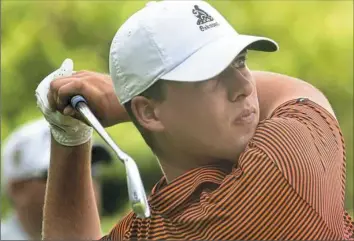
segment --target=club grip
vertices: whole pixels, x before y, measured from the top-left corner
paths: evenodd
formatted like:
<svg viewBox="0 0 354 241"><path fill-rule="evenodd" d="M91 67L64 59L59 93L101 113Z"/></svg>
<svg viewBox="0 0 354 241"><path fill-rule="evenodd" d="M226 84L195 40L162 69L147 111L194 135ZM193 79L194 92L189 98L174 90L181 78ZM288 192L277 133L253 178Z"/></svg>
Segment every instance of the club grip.
<svg viewBox="0 0 354 241"><path fill-rule="evenodd" d="M83 102L87 104L87 102L84 97L80 95L75 95L77 96L72 97L70 103L71 101L71 105L75 110L76 108L78 104L78 103Z"/></svg>

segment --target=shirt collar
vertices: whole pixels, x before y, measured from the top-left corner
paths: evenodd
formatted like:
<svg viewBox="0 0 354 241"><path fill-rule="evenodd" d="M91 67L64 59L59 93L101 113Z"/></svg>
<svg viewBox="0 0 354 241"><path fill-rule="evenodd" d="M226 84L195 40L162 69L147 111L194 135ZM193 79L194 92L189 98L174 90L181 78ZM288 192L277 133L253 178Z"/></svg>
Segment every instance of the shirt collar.
<svg viewBox="0 0 354 241"><path fill-rule="evenodd" d="M192 200L195 193L201 190L201 187L215 188L219 186L227 175L231 172L233 163L227 162L219 162L221 163L212 164L200 167L190 170L178 177L168 184L166 178L162 177L161 179L154 187L149 198L149 203L153 210L166 215L170 215L181 210L187 204Z"/></svg>

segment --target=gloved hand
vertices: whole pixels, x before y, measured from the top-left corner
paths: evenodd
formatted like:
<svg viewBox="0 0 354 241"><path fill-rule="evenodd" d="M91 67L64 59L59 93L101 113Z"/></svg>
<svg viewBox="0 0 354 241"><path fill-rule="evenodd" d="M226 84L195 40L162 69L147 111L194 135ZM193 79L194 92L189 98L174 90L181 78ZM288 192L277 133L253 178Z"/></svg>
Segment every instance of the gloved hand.
<svg viewBox="0 0 354 241"><path fill-rule="evenodd" d="M89 126L81 121L70 116L65 116L57 110L51 109L47 98L48 92L50 88L50 83L54 80L61 77L67 77L73 75L73 61L70 59L65 59L60 68L49 75L39 84L35 92L37 100L37 104L46 119L50 125L52 135L57 142L62 145L67 146L75 146L80 145L87 142L91 139L93 131L92 127Z"/></svg>

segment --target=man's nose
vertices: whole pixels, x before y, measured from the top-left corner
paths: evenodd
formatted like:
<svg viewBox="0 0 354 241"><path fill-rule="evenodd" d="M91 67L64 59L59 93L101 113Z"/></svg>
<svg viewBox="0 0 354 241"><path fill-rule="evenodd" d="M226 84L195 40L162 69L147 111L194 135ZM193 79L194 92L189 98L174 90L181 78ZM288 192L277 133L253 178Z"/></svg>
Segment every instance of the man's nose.
<svg viewBox="0 0 354 241"><path fill-rule="evenodd" d="M230 101L234 102L246 97L252 94L253 90L253 85L252 85L250 77L247 77L243 75L241 71L240 72L237 68L233 68L233 74L232 78L229 79L228 84L229 82L228 91L228 97Z"/></svg>

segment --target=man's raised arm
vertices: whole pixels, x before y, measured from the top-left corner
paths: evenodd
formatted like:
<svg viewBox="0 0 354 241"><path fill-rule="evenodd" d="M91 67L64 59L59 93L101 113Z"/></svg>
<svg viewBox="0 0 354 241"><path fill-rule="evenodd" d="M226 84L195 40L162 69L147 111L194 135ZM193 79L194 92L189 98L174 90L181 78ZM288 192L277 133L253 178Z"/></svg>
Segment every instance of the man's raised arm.
<svg viewBox="0 0 354 241"><path fill-rule="evenodd" d="M308 98L312 101L318 104L324 108L335 117L334 112L330 104L324 95L320 91L310 84L298 79L284 75L269 72L259 71L252 71L252 74L255 79L256 83L259 100L260 110L260 121L270 116L275 109L279 106L287 101L301 97Z"/></svg>
<svg viewBox="0 0 354 241"><path fill-rule="evenodd" d="M80 121L79 114L70 107L70 97L79 94L85 97L91 109L104 126L110 126L125 121L126 115L124 109L119 103L114 91L113 84L108 76L94 72L82 71L73 74L73 62L67 58L58 70L46 77L39 85L36 90L37 103L44 116L50 125L52 137L51 150L51 160L44 207L43 239L66 240L95 240L101 238L100 220L94 193L91 175L91 146L92 128Z"/></svg>
<svg viewBox="0 0 354 241"><path fill-rule="evenodd" d="M51 160L48 179L44 210L43 227L43 239L56 239L89 240L96 240L102 237L100 229L100 220L98 212L92 184L91 169L90 165L91 161L91 146L90 141L78 146L70 147L61 145L52 137L51 148Z"/></svg>

